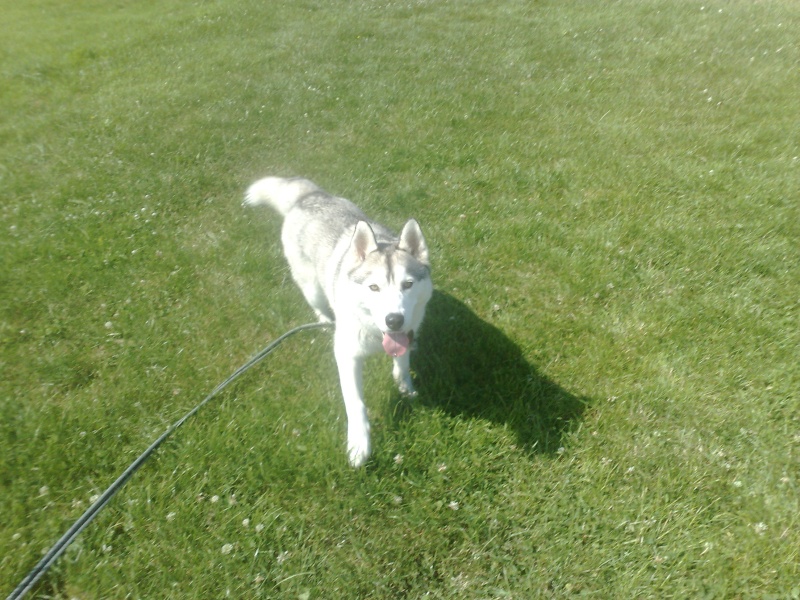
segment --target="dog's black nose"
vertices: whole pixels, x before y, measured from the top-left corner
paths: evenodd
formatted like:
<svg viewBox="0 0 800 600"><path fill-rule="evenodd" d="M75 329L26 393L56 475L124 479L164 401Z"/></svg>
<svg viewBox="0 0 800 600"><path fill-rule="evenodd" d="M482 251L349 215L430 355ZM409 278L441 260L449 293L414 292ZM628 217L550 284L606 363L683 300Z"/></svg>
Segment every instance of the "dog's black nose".
<svg viewBox="0 0 800 600"><path fill-rule="evenodd" d="M404 316L399 313L391 313L386 316L385 322L388 328L392 331L397 331L403 326L404 320Z"/></svg>

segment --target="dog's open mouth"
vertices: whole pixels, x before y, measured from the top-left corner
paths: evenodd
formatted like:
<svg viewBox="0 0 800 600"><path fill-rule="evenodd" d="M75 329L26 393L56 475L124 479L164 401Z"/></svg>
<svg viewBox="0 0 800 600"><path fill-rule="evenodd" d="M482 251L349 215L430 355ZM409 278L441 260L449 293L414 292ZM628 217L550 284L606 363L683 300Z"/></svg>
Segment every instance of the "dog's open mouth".
<svg viewBox="0 0 800 600"><path fill-rule="evenodd" d="M384 333L382 345L385 351L388 355L395 357L401 356L407 352L413 340L413 330L407 333L400 331L395 332L391 331Z"/></svg>

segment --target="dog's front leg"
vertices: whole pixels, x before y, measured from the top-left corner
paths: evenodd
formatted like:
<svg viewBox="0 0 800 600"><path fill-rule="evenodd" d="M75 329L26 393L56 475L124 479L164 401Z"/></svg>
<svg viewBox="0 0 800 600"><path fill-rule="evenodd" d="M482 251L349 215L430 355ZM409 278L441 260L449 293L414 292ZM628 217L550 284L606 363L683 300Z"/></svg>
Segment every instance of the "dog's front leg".
<svg viewBox="0 0 800 600"><path fill-rule="evenodd" d="M339 374L341 387L347 415L348 427L348 456L350 464L354 467L360 467L365 463L370 454L370 430L366 408L363 399L363 370L364 358L360 356L353 356L352 350L344 344L336 343L335 353Z"/></svg>
<svg viewBox="0 0 800 600"><path fill-rule="evenodd" d="M407 352L400 356L393 357L393 377L401 394L408 397L415 397L417 394L413 387L410 369L410 352Z"/></svg>

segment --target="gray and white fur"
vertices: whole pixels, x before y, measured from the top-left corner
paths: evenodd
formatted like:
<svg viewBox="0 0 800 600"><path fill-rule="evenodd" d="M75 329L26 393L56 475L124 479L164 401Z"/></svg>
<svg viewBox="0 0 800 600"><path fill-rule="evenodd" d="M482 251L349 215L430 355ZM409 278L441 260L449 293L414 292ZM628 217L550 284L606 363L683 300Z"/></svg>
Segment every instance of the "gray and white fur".
<svg viewBox="0 0 800 600"><path fill-rule="evenodd" d="M384 352L392 356L394 379L403 395L415 395L408 363L411 349L433 291L427 244L417 221L409 218L398 237L382 225L371 220L352 202L329 194L307 179L267 177L252 184L246 194L245 205L269 205L284 217L281 236L284 252L295 281L320 321L335 323L334 349L348 421L348 459L354 467L363 466L370 454L370 433L363 391L363 366L367 355Z"/></svg>

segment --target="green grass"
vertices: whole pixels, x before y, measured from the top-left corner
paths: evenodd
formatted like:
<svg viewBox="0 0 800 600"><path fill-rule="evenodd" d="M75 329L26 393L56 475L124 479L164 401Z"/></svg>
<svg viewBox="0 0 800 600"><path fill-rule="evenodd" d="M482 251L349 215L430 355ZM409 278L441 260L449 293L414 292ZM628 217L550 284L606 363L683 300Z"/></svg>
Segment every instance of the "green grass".
<svg viewBox="0 0 800 600"><path fill-rule="evenodd" d="M798 7L792 2L623 0L611 3L498 0L486 2L151 2L0 2L0 571L0 594L9 593L48 548L145 447L266 342L313 316L291 281L278 244L279 224L272 214L239 207L245 187L263 174L305 175L396 228L413 214L422 224L432 248L436 288L415 361L420 398L404 404L393 390L387 360L375 359L366 382L376 453L365 470L346 466L344 419L329 334L313 331L294 338L183 427L130 482L44 578L36 598L562 598L800 598L800 251L800 60Z"/></svg>

